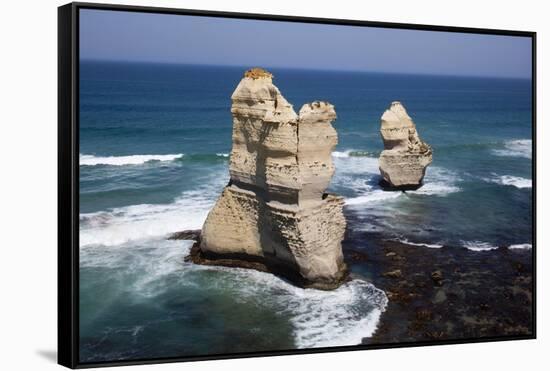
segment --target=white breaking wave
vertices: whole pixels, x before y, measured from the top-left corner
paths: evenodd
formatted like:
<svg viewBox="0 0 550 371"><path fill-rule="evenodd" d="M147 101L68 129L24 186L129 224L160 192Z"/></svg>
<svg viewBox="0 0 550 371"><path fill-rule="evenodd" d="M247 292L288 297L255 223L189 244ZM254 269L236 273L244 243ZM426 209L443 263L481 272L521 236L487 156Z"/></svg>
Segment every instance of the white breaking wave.
<svg viewBox="0 0 550 371"><path fill-rule="evenodd" d="M346 198L345 203L350 206L382 201L395 200L400 199L408 195L443 196L462 190L455 184L461 180L457 175L450 171L438 167L428 168L422 187L416 190L410 190L405 192L393 191L385 191L375 184L369 184L364 180L361 179L357 180L350 176L343 175L338 173L340 165L347 173L354 174L362 168L366 178L372 178L379 175L377 159L363 157L353 158L350 157L338 163L336 181L340 185L352 187L355 192L360 192L359 196Z"/></svg>
<svg viewBox="0 0 550 371"><path fill-rule="evenodd" d="M170 204L147 204L133 205L97 212L80 214L80 248L93 245L112 246L121 245L128 242L155 237L166 237L168 234L187 229L201 229L209 211L213 206L227 180L226 175L212 174L211 178L206 180L202 187L196 190L184 192Z"/></svg>
<svg viewBox="0 0 550 371"><path fill-rule="evenodd" d="M495 177L483 179L486 181L506 186L513 186L520 189L527 188L532 188L532 180L520 177L512 176L508 175L498 176L493 176Z"/></svg>
<svg viewBox="0 0 550 371"><path fill-rule="evenodd" d="M532 158L532 140L528 139L521 139L519 140L512 140L505 142L504 147L506 148L502 149L493 150L493 153L499 156L517 157Z"/></svg>
<svg viewBox="0 0 550 371"><path fill-rule="evenodd" d="M378 163L378 159L369 157L361 157L349 156L350 150L343 152L334 152L332 153L336 171L331 184L341 187L349 189L358 196L346 198L345 203L348 205L355 205L400 197L400 193L385 192L375 185L367 183L379 174Z"/></svg>
<svg viewBox="0 0 550 371"><path fill-rule="evenodd" d="M80 269L88 267L109 267L127 279L134 280L126 285L126 290L132 290L136 297L147 301L159 299L169 290L199 289L214 295L228 295L238 302L253 302L260 307L265 307L288 319L292 325L296 348L354 345L361 343L363 338L372 336L386 307L388 300L384 292L367 282L355 279L332 291L298 288L271 274L245 269L202 266L184 262L184 258L189 252L193 241L167 241L164 237L175 231L200 228L226 181L226 177L218 175L206 184L206 188L184 193L172 203L159 205L149 204L127 206L105 211L80 215Z"/></svg>
<svg viewBox="0 0 550 371"><path fill-rule="evenodd" d="M371 153L367 151L361 150L357 150L349 149L351 150L339 151L333 151L331 155L335 158L340 158L359 157L370 157Z"/></svg>
<svg viewBox="0 0 550 371"><path fill-rule="evenodd" d="M229 157L229 153L216 153L216 156L221 157L225 157L225 158Z"/></svg>
<svg viewBox="0 0 550 371"><path fill-rule="evenodd" d="M407 193L414 194L428 195L445 196L452 193L459 192L461 189L456 184L463 180L454 172L440 167L430 166L426 170L426 174L421 187L414 191L407 191Z"/></svg>
<svg viewBox="0 0 550 371"><path fill-rule="evenodd" d="M255 299L258 305L267 305L278 309L280 313L289 318L294 328L295 343L297 348L305 348L352 345L361 344L362 338L372 336L377 327L380 316L385 310L388 300L384 292L371 284L361 280L353 280L332 291L299 288L271 274L251 270L218 267L217 270L223 270L236 278L223 281L230 286L230 290L236 290L243 300Z"/></svg>
<svg viewBox="0 0 550 371"><path fill-rule="evenodd" d="M361 174L370 175L379 175L379 166L378 159L373 157L363 156L349 156L345 152L335 155L339 152L333 152L332 155L336 170L335 176L347 174L348 175L354 174L355 175Z"/></svg>
<svg viewBox="0 0 550 371"><path fill-rule="evenodd" d="M420 243L418 243L412 242L406 239L395 239L396 241L409 245L425 247L430 248L438 249L443 247L443 245L439 244Z"/></svg>
<svg viewBox="0 0 550 371"><path fill-rule="evenodd" d="M407 191L407 193L411 194L428 195L445 196L452 193L459 192L460 188L454 185L450 184L446 184L442 182L434 182L436 183L427 182L420 188L416 190L412 191Z"/></svg>
<svg viewBox="0 0 550 371"><path fill-rule="evenodd" d="M123 244L127 242L151 237L164 236L170 233L186 229L200 229L208 213L214 202L211 198L201 197L200 192L187 192L173 203L169 204L149 204L133 205L114 209L110 211L105 211L80 215L80 248L92 245L114 246Z"/></svg>
<svg viewBox="0 0 550 371"><path fill-rule="evenodd" d="M500 247L491 244L487 242L475 241L463 241L463 245L462 246L472 251L486 251L495 250L499 248Z"/></svg>
<svg viewBox="0 0 550 371"><path fill-rule="evenodd" d="M403 194L400 192L389 192L378 189L369 191L363 195L355 197L345 199L345 204L351 206L375 202L385 201L400 198Z"/></svg>
<svg viewBox="0 0 550 371"><path fill-rule="evenodd" d="M142 155L120 156L114 156L98 157L91 155L80 154L79 158L79 162L80 166L84 166L107 165L114 166L137 165L146 163L152 161L172 161L180 158L184 156L183 154L154 155Z"/></svg>
<svg viewBox="0 0 550 371"><path fill-rule="evenodd" d="M332 156L338 158L345 158L349 157L349 153L352 151L350 150L346 151L336 151L332 152Z"/></svg>
<svg viewBox="0 0 550 371"><path fill-rule="evenodd" d="M119 273L129 275L134 281L128 283L125 289L133 292L137 298L142 297L149 301L165 296L166 291L173 290L179 293L195 289L210 293L211 297L223 296L230 297L237 303L252 303L260 308L266 308L289 320L293 328L293 334L297 348L305 348L354 345L360 344L363 338L372 336L377 327L381 314L385 311L388 301L384 292L368 282L356 279L346 283L337 289L329 291L299 288L271 274L248 269L207 266L184 262L184 258L189 252L193 241L169 241L157 239L129 243L118 249L103 249L95 246L81 251L81 267L92 267L105 266L115 270Z"/></svg>
<svg viewBox="0 0 550 371"><path fill-rule="evenodd" d="M515 250L515 249L520 250L528 250L532 249L532 244L524 243L526 244L514 244L509 246L508 249Z"/></svg>

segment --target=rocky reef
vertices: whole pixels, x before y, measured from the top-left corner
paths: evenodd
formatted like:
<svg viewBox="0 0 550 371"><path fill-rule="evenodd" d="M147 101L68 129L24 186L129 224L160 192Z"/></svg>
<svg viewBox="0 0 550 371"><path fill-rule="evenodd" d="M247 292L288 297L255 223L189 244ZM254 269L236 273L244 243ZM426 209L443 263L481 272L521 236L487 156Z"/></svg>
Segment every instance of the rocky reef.
<svg viewBox="0 0 550 371"><path fill-rule="evenodd" d="M431 147L421 140L419 136L414 123L401 102L391 102L391 106L384 113L381 118L381 127L380 131L384 144L384 149L381 154L379 160L379 167L382 178L382 184L385 188L405 190L416 189L421 186L427 166L432 162L432 151Z"/></svg>
<svg viewBox="0 0 550 371"><path fill-rule="evenodd" d="M297 114L272 81L273 76L263 69L256 68L247 71L232 95L233 134L229 168L230 180L205 221L200 237L189 258L196 263L248 267L272 272L284 276L300 286L327 289L338 287L347 276L341 246L346 224L343 212L343 197L325 193L334 172L331 153L337 143L337 133L330 123L337 118L333 105L318 101L304 105Z"/></svg>
<svg viewBox="0 0 550 371"><path fill-rule="evenodd" d="M373 336L363 339L363 344L392 344L408 342L438 341L509 336L525 337L533 334L533 282L531 250L511 250L504 246L492 251L473 251L457 246L444 246L440 248L425 248L390 239L383 233L348 229L343 245L346 262L352 271L369 271L371 283L386 293L389 301ZM346 216L348 223L353 225L359 220L351 210ZM362 245L369 245L368 249L361 249Z"/></svg>

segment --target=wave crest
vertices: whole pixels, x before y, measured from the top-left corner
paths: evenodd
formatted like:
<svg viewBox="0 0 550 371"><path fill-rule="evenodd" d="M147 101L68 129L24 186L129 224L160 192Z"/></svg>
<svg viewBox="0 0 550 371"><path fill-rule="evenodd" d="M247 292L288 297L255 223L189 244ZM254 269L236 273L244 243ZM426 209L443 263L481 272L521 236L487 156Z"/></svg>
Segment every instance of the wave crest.
<svg viewBox="0 0 550 371"><path fill-rule="evenodd" d="M96 245L105 246L116 246L132 241L157 237L163 237L174 232L187 229L201 229L208 213L213 206L221 190L227 181L226 176L214 172L210 178L205 180L204 184L196 190L184 192L171 203L167 204L143 204L126 206L93 213L86 213L80 214L80 248Z"/></svg>
<svg viewBox="0 0 550 371"><path fill-rule="evenodd" d="M498 156L515 157L532 158L532 139L520 139L518 140L512 140L504 142L504 149L497 149L493 150L493 153Z"/></svg>
<svg viewBox="0 0 550 371"><path fill-rule="evenodd" d="M361 157L371 157L374 155L373 154L367 151L357 150L346 150L344 151L336 151L332 152L332 156L336 158Z"/></svg>
<svg viewBox="0 0 550 371"><path fill-rule="evenodd" d="M520 177L513 176L507 175L499 176L495 175L491 178L485 178L484 180L488 182L494 183L506 186L513 186L519 189L532 188L532 180Z"/></svg>
<svg viewBox="0 0 550 371"><path fill-rule="evenodd" d="M349 159L352 163L341 166L344 170L348 170L354 176L362 164L366 178L370 178L372 182L354 180L349 176L340 176L334 181L339 185L353 188L352 190L359 193L358 196L346 198L345 203L350 206L382 201L395 200L412 195L431 196L436 196L443 197L462 190L455 184L462 180L454 173L448 170L437 167L429 167L423 185L419 189L403 192L382 190L377 183L373 183L372 180L379 176L378 163L376 159L368 158L364 158L362 162L360 159ZM337 175L339 170L337 167Z"/></svg>
<svg viewBox="0 0 550 371"><path fill-rule="evenodd" d="M399 239L400 238L396 239L395 240L395 241L408 245L437 249L444 247L440 244L420 243L412 242L405 238Z"/></svg>
<svg viewBox="0 0 550 371"><path fill-rule="evenodd" d="M485 251L489 251L498 249L500 247L491 244L487 242L477 241L462 241L462 246L468 249L469 250L478 252Z"/></svg>
<svg viewBox="0 0 550 371"><path fill-rule="evenodd" d="M531 250L532 248L532 244L526 243L522 244L515 244L508 246L508 249L513 250Z"/></svg>
<svg viewBox="0 0 550 371"><path fill-rule="evenodd" d="M184 261L184 256L188 255L192 241L181 241L154 240L154 243L138 244L132 242L119 249L102 249L92 248L81 251L81 267L93 267L104 266L122 272L130 271L129 280L124 289L131 290L136 297L144 297L148 300L165 300L167 292L181 292L197 290L209 293L212 297L227 296L238 302L252 303L259 308L266 308L288 319L291 323L294 340L297 348L305 348L354 345L360 344L363 338L372 336L378 325L381 314L385 311L388 301L386 294L370 283L359 279L354 279L331 291L299 288L272 274L249 269L198 265Z"/></svg>
<svg viewBox="0 0 550 371"><path fill-rule="evenodd" d="M140 165L148 162L157 161L163 162L176 160L184 156L183 154L154 155L141 155L119 156L113 156L97 157L93 155L89 155L81 154L79 157L79 162L80 166L91 166L102 165L115 166L136 165Z"/></svg>

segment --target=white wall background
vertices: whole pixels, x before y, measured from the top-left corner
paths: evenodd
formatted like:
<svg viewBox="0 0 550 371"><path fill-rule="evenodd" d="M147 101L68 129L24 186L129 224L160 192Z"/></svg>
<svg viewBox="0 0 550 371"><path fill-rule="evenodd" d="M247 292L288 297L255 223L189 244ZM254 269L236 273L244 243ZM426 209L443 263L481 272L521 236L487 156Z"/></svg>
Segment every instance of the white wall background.
<svg viewBox="0 0 550 371"><path fill-rule="evenodd" d="M56 336L56 162L57 8L64 1L54 0L9 0L2 3L0 14L0 188L0 370L40 370L59 369L55 362ZM144 1L117 1L126 4L291 15L458 26L527 30L538 32L538 311L538 340L308 355L145 366L152 370L184 370L209 371L228 370L353 369L461 370L530 370L549 361L550 340L548 286L550 271L547 250L550 242L548 227L550 201L546 188L550 186L548 164L550 160L550 133L546 120L550 112L545 88L550 88L550 46L548 42L550 27L544 0L509 0L457 0L453 1L423 0L359 1L355 0L317 1L278 0L274 1L230 0L170 0Z"/></svg>

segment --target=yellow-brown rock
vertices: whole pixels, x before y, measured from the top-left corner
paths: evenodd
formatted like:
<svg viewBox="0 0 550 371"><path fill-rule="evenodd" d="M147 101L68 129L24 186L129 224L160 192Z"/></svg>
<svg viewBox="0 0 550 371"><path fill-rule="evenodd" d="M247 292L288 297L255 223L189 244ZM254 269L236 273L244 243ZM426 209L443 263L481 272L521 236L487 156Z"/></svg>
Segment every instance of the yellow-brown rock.
<svg viewBox="0 0 550 371"><path fill-rule="evenodd" d="M385 111L381 118L381 127L380 131L384 144L384 149L381 154L379 160L379 166L381 175L383 179L382 183L389 188L400 189L404 190L409 189L416 189L421 186L427 167L432 161L432 152L431 147L421 140L419 136L414 123L402 104L399 102L392 102L390 108Z"/></svg>
<svg viewBox="0 0 550 371"><path fill-rule="evenodd" d="M200 254L211 263L217 261L248 267L250 262L261 265L267 270L284 276L303 286L329 289L337 287L345 279L346 271L341 246L345 228L345 220L343 214L343 198L325 193L334 172L331 153L337 143L337 134L330 122L336 119L335 107L325 102L315 102L303 105L298 115L273 83L271 74L265 70L254 69L246 72L232 96L233 132L229 171L230 181L207 218L203 227L199 249Z"/></svg>

